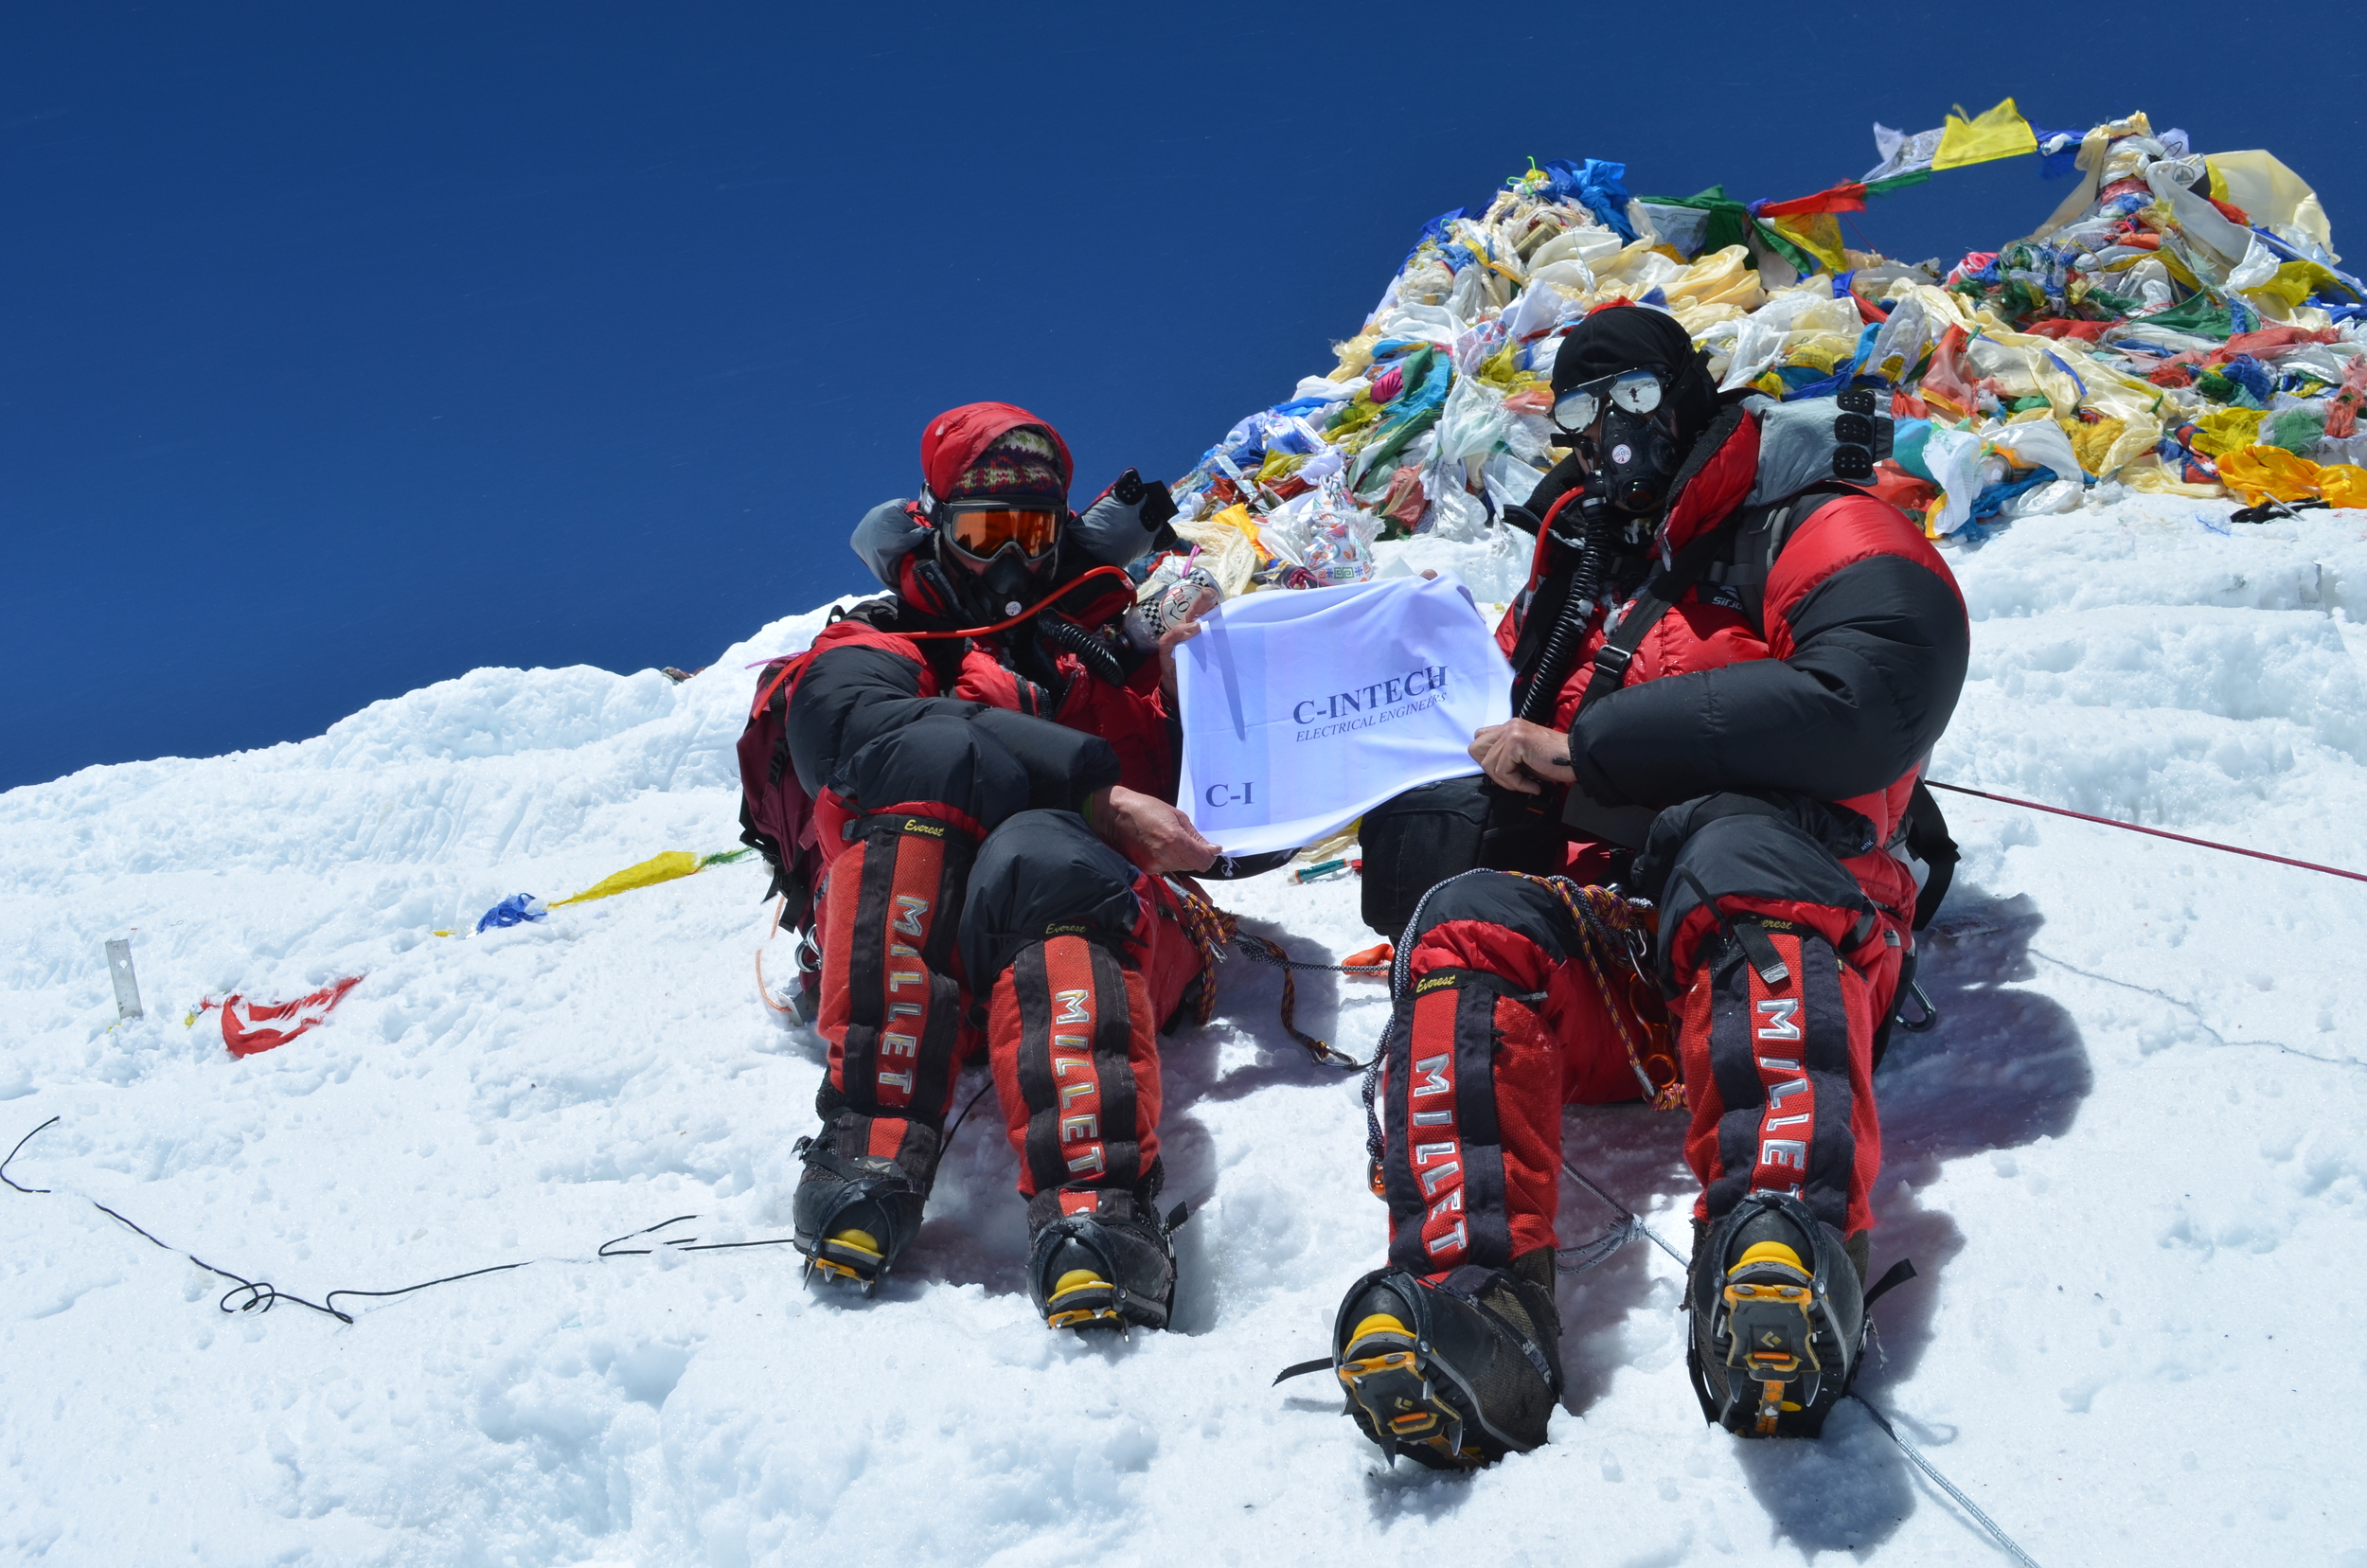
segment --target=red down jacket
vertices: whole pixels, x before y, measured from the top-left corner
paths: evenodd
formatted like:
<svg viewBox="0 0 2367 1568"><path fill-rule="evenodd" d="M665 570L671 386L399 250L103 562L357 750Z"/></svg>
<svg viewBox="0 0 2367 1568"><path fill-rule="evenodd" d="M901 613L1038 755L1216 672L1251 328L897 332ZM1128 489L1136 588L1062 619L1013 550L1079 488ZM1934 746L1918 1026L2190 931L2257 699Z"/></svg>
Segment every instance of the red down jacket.
<svg viewBox="0 0 2367 1568"><path fill-rule="evenodd" d="M1157 659L1137 654L1111 633L1132 601L1132 585L1095 567L1123 565L1141 555L1155 532L1139 509L1106 492L1064 526L1051 581L1058 592L1041 615L1003 633L972 638L916 637L958 629L963 618L933 549L934 535L923 501L891 501L872 509L857 526L851 543L891 596L864 603L821 632L788 700L787 740L798 779L813 802L817 844L826 864L841 849L841 826L863 805L841 799L830 786L841 762L868 742L927 715L951 713L986 726L1026 770L1030 808L1077 809L1090 793L1117 782L1172 802L1180 762L1178 733L1160 690ZM1043 422L1009 404L971 404L934 420L923 437L923 477L933 489L949 486L977 455L1012 426ZM1055 621L1099 640L1125 678L1117 685L1087 669L1079 656L1041 635L1041 625Z"/></svg>
<svg viewBox="0 0 2367 1568"><path fill-rule="evenodd" d="M1591 629L1558 695L1554 727L1571 729L1573 767L1602 799L1661 808L1724 793L1797 794L1845 808L1870 825L1860 851L1842 862L1882 912L1905 930L1916 900L1913 875L1895 848L1919 771L1951 715L1967 667L1969 629L1961 592L1936 550L1897 508L1859 490L1802 495L1830 470L1830 403L1783 405L1755 396L1727 408L1694 446L1655 543L1663 562L1746 509L1772 516L1774 526L1740 530L1718 565L1666 611L1638 645L1622 686L1578 711L1608 633L1601 621ZM1528 589L1500 625L1497 640L1510 657L1538 597L1552 544L1541 528ZM1689 953L1672 953L1678 973L1689 970Z"/></svg>

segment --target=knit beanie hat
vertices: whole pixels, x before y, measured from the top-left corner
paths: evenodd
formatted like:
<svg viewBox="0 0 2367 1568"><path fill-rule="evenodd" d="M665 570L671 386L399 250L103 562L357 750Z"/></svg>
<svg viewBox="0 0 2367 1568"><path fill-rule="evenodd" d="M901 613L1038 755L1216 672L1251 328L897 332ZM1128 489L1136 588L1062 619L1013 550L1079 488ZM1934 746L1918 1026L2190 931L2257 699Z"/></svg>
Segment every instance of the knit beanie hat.
<svg viewBox="0 0 2367 1568"><path fill-rule="evenodd" d="M1057 506L1064 504L1070 478L1064 454L1049 431L1040 426L1019 425L994 439L961 473L947 501L1039 500Z"/></svg>

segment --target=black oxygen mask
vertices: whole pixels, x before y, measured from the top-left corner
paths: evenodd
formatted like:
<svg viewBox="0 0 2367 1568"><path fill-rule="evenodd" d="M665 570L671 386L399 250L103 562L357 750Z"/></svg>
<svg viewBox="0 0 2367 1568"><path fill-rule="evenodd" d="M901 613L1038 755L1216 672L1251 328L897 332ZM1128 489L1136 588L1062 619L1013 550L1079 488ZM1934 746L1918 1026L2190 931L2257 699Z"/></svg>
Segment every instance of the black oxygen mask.
<svg viewBox="0 0 2367 1568"><path fill-rule="evenodd" d="M1614 406L1603 414L1599 436L1591 442L1593 465L1593 488L1619 511L1637 518L1657 514L1665 504L1682 457L1668 414L1660 410L1641 414Z"/></svg>

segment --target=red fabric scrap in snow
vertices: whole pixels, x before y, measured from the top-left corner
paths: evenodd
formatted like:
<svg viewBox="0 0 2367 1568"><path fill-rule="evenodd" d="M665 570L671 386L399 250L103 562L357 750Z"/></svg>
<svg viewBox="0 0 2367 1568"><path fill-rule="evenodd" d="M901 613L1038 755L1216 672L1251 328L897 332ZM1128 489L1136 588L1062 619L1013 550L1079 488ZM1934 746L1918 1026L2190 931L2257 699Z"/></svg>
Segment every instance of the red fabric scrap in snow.
<svg viewBox="0 0 2367 1568"><path fill-rule="evenodd" d="M1940 493L1937 486L1911 472L1893 460L1883 459L1876 464L1874 480L1863 487L1878 498L1902 510L1920 514L1926 511Z"/></svg>
<svg viewBox="0 0 2367 1568"><path fill-rule="evenodd" d="M219 1007L222 1011L222 1030L225 1045L233 1056L247 1057L280 1045L320 1024L363 976L343 977L329 987L293 1002L278 1004L252 1004L237 993L219 1004L208 1001L201 1004L201 1009Z"/></svg>
<svg viewBox="0 0 2367 1568"><path fill-rule="evenodd" d="M1851 182L1804 197L1754 205L1753 211L1755 217L1763 219L1802 215L1860 211L1866 208L1867 188L1862 183Z"/></svg>

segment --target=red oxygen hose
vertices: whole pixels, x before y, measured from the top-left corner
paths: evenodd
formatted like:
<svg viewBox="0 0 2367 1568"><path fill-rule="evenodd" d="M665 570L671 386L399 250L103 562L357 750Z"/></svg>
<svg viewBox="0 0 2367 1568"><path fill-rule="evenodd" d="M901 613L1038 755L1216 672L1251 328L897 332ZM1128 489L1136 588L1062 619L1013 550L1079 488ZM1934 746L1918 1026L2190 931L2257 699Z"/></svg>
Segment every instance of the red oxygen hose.
<svg viewBox="0 0 2367 1568"><path fill-rule="evenodd" d="M1089 570L1038 600L1018 615L988 626L932 632L914 632L899 631L894 634L915 640L967 638L991 634L1016 625L1033 615L1053 599L1064 596L1079 585L1099 577L1113 576L1131 584L1131 580L1122 567L1102 564Z"/></svg>

